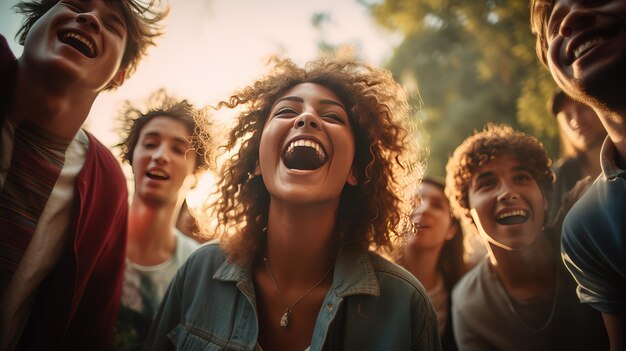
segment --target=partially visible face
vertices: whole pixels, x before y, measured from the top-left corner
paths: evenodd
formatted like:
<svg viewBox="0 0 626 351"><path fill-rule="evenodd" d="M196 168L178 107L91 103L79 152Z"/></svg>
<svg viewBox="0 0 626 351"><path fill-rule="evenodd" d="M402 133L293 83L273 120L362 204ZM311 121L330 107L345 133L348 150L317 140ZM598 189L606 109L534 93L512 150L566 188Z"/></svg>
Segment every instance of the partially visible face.
<svg viewBox="0 0 626 351"><path fill-rule="evenodd" d="M125 73L120 67L127 39L127 29L120 9L105 1L97 0L64 0L58 2L31 27L24 44L24 51L21 59L30 67L36 68L55 79L65 79L69 81L79 81L84 82L86 88L95 91L99 91L106 87L108 83L115 79L120 85Z"/></svg>
<svg viewBox="0 0 626 351"><path fill-rule="evenodd" d="M191 131L181 122L166 116L158 116L148 121L140 132L137 144L134 149L132 166L134 175L135 187L135 196L151 206L157 207L178 202L184 197L195 181L193 174L196 158L190 143Z"/></svg>
<svg viewBox="0 0 626 351"><path fill-rule="evenodd" d="M445 243L445 241L452 239L457 230L452 221L449 202L442 189L430 183L423 182L415 195L420 198L418 204L414 209L411 215L411 220L416 228L416 233L409 243L411 247L416 250L425 249L440 249Z"/></svg>
<svg viewBox="0 0 626 351"><path fill-rule="evenodd" d="M617 94L622 98L624 90L623 83L626 78L626 2L622 0L602 0L598 1L576 0L556 0L552 12L549 16L546 29L548 66L555 80L560 87L569 94L590 101L612 101L611 97Z"/></svg>
<svg viewBox="0 0 626 351"><path fill-rule="evenodd" d="M469 185L468 196L469 207L475 211L479 221L474 220L477 226L481 224L487 239L490 243L508 250L514 250L526 248L532 244L542 232L542 228L544 221L544 214L548 207L547 201L543 195L538 184L529 171L517 160L504 156L500 156L477 169L473 174Z"/></svg>
<svg viewBox="0 0 626 351"><path fill-rule="evenodd" d="M562 104L561 109L557 114L557 121L560 128L571 145L579 152L585 152L593 147L602 143L606 135L606 131L596 113L588 106L566 98Z"/></svg>
<svg viewBox="0 0 626 351"><path fill-rule="evenodd" d="M346 183L357 184L352 172L352 166L355 150L354 136L347 112L343 104L333 91L321 85L312 83L304 83L294 86L278 98L271 109L270 114L262 132L259 155L259 169L272 200L278 200L296 204L304 204L328 202L338 202L342 189Z"/></svg>

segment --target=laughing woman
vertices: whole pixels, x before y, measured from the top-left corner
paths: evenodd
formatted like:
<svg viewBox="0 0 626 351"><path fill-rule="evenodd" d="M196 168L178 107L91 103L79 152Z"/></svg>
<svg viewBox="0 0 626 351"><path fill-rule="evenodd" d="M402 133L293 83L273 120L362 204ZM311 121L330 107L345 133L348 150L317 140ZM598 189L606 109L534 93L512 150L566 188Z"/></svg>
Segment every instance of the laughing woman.
<svg viewBox="0 0 626 351"><path fill-rule="evenodd" d="M151 331L148 349L179 349L294 350L440 350L436 315L424 289L412 275L370 251L372 247L389 247L393 237L402 233L408 223L411 204L403 198L405 184L414 184L419 169L406 126L409 111L404 92L388 72L356 61L314 61L301 68L287 60L277 60L269 74L238 92L220 106L243 108L229 137L227 148L235 154L225 165L219 185L222 196L214 206L221 226L234 234L225 236L220 244L210 244L197 251L179 271L172 283Z"/></svg>

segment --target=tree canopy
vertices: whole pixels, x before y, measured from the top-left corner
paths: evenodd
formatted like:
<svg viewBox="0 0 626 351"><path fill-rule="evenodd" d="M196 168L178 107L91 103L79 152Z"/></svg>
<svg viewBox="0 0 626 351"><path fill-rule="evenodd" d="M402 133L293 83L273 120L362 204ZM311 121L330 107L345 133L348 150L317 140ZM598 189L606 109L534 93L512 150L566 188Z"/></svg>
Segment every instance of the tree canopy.
<svg viewBox="0 0 626 351"><path fill-rule="evenodd" d="M481 130L487 122L505 123L536 136L541 139L554 160L558 155L558 132L556 122L547 111L546 102L553 93L555 86L548 72L541 64L534 51L534 38L529 25L529 5L527 1L513 0L384 0L372 3L360 0L367 6L378 23L391 30L399 32L403 35L403 41L395 50L387 65L400 81L409 86L417 86L420 95L415 94L413 104L418 105L423 100L422 110L415 116L421 120L430 151L426 173L443 177L448 157L459 144L476 130Z"/></svg>

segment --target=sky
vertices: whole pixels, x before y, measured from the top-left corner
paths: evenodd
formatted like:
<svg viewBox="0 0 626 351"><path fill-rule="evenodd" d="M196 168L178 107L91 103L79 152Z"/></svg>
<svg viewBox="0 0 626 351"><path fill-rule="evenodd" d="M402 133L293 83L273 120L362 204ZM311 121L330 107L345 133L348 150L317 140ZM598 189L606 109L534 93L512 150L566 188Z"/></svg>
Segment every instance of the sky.
<svg viewBox="0 0 626 351"><path fill-rule="evenodd" d="M141 103L154 91L162 87L175 96L188 99L198 107L216 103L229 97L231 92L252 82L263 74L268 57L276 54L290 58L301 65L318 56L318 44L321 38L332 45L351 44L360 58L374 64L384 65L401 38L378 27L367 13L367 9L354 0L170 0L171 13L164 21L164 35L157 40L157 46L150 49L147 57L140 63L136 72L117 91L100 93L89 115L85 127L107 146L111 147L118 142L116 117L124 100ZM21 55L22 47L13 39L23 18L11 9L17 0L1 0L0 5L0 31L8 40L16 56ZM312 21L313 16L319 13L328 13L329 17L320 28L315 28ZM216 117L227 124L230 115L219 113Z"/></svg>

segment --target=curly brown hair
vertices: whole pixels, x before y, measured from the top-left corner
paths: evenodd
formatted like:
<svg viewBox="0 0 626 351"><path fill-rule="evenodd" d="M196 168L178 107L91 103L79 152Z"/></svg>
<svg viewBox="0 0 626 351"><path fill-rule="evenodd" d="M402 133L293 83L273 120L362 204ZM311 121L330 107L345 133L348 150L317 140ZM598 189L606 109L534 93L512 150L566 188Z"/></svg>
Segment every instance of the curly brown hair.
<svg viewBox="0 0 626 351"><path fill-rule="evenodd" d="M535 48L537 55L545 67L548 67L546 52L547 52L547 43L546 32L548 21L554 5L554 0L530 0L530 25L532 32L536 37L536 43Z"/></svg>
<svg viewBox="0 0 626 351"><path fill-rule="evenodd" d="M194 170L195 174L207 168L207 162L210 158L210 152L213 140L208 130L211 125L210 119L206 112L195 109L193 105L186 100L177 99L171 96L163 89L159 89L150 95L146 103L147 107L144 112L129 101L125 101L124 106L118 118L121 124L119 133L122 137L121 142L115 146L120 148L120 156L122 160L132 165L133 159L133 154L143 128L155 117L166 116L184 124L192 137L190 141L192 145L196 160ZM201 119L202 123L195 123Z"/></svg>
<svg viewBox="0 0 626 351"><path fill-rule="evenodd" d="M474 173L477 169L499 156L511 157L524 164L534 179L538 184L545 198L549 200L553 187L554 175L551 169L552 162L545 150L542 143L536 138L519 131L515 131L512 127L505 125L488 124L484 130L469 137L456 149L446 165L446 185L445 192L449 199L453 213L459 219L468 215L469 211L468 194L469 184Z"/></svg>
<svg viewBox="0 0 626 351"><path fill-rule="evenodd" d="M404 91L388 71L355 60L343 59L317 59L300 68L290 60L273 58L271 72L248 86L234 93L229 100L220 102L217 108L244 107L228 137L225 149L235 153L224 165L218 185L219 198L213 208L221 227L230 234L221 240L232 261L242 264L250 263L258 257L265 244L264 229L267 225L270 197L261 177L253 175L258 164L261 135L274 101L290 88L303 83L314 83L322 85L334 92L346 107L355 138L354 170L359 185L343 187L339 205L333 245L339 246L350 245L359 249L390 247L392 237L399 237L408 224L411 205L404 197L406 186L417 184L422 168L420 158L410 133L409 123L410 111Z"/></svg>
<svg viewBox="0 0 626 351"><path fill-rule="evenodd" d="M139 62L146 54L148 48L155 44L153 40L162 34L161 29L158 23L169 14L169 6L161 10L155 9L156 0L117 0L108 2L112 6L114 6L121 10L122 15L127 28L128 37L121 63L121 67L127 68L126 74L126 78L130 77L136 69ZM15 5L16 12L27 16L16 35L21 45L23 45L32 26L46 13L55 5L60 1L58 0L35 0L31 1L22 1ZM112 86L105 89L116 88Z"/></svg>

